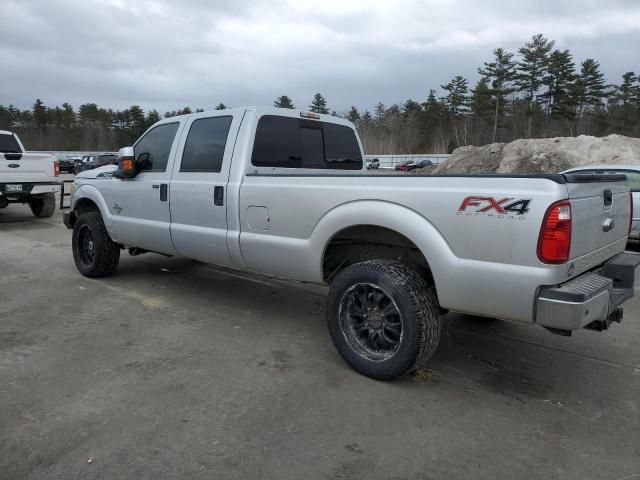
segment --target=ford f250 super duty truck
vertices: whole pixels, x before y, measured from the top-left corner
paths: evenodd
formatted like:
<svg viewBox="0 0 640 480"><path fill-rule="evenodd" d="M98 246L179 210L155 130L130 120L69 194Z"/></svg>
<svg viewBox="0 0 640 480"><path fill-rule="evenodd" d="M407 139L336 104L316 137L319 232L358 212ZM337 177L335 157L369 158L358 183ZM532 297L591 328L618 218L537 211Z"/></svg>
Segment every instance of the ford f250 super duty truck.
<svg viewBox="0 0 640 480"><path fill-rule="evenodd" d="M60 190L59 167L57 160L51 154L38 154L26 153L19 139L14 133L0 130L0 209L5 208L11 203L27 203L36 217L51 217L55 210L55 193Z"/></svg>
<svg viewBox="0 0 640 480"><path fill-rule="evenodd" d="M620 305L633 295L635 275L640 256L624 253L631 217L629 185L624 175L490 175L406 176L367 173L358 136L352 124L340 118L290 110L256 107L199 113L169 118L156 123L131 147L120 149L118 166L78 175L65 224L72 230L72 252L79 272L90 277L108 276L116 270L121 250L184 256L212 264L330 285L326 311L330 335L341 356L356 370L373 378L388 379L403 375L421 365L432 355L440 339L440 315L448 310L538 325L563 335L584 327L602 331L621 318Z"/></svg>

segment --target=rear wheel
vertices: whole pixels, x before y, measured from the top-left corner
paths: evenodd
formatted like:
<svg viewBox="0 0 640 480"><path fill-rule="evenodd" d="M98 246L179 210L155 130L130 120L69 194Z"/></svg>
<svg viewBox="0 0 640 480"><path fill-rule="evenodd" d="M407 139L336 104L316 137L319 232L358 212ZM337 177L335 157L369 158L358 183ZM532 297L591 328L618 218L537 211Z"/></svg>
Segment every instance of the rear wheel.
<svg viewBox="0 0 640 480"><path fill-rule="evenodd" d="M48 194L45 194L41 197L34 198L29 201L29 205L34 216L38 218L47 218L52 216L55 210L55 196L52 192Z"/></svg>
<svg viewBox="0 0 640 480"><path fill-rule="evenodd" d="M330 335L339 353L348 364L357 371L369 377L386 380L402 376L424 365L437 348L441 330L437 301L433 291L417 271L397 261L383 259L368 261L351 265L338 274L331 285L328 299L327 316Z"/></svg>
<svg viewBox="0 0 640 480"><path fill-rule="evenodd" d="M120 246L112 241L107 231L99 212L91 211L80 215L74 225L72 236L72 247L74 260L78 270L86 277L98 277L109 276L115 272L120 258Z"/></svg>

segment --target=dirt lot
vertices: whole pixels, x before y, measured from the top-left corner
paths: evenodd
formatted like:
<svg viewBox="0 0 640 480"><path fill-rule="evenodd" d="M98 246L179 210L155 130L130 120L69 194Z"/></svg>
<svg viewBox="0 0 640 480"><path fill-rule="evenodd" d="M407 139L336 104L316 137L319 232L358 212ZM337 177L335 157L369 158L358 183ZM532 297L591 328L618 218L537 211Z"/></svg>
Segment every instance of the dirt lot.
<svg viewBox="0 0 640 480"><path fill-rule="evenodd" d="M446 333L429 371L390 384L373 381L350 371L333 349L324 325L325 289L209 267L189 260L149 255L134 258L124 255L117 275L100 281L81 278L72 262L69 232L62 226L59 215L44 221L33 219L26 207L12 206L0 212L0 479L159 479L163 478L264 479L629 479L640 476L640 300L629 301L624 323L603 334L585 331L568 338L556 337L539 328L453 315L445 319Z"/></svg>

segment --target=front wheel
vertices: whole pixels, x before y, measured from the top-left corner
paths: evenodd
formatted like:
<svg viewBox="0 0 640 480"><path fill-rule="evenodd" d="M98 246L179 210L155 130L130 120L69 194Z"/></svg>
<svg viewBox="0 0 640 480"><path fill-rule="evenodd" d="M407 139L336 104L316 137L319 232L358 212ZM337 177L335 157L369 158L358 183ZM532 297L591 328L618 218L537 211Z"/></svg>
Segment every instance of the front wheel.
<svg viewBox="0 0 640 480"><path fill-rule="evenodd" d="M109 276L115 272L120 258L120 250L119 245L113 242L109 235L99 212L92 211L81 214L74 225L72 236L72 247L75 264L82 275L89 277L98 277Z"/></svg>
<svg viewBox="0 0 640 480"><path fill-rule="evenodd" d="M348 364L358 372L375 379L388 380L402 376L424 365L438 347L441 327L437 301L434 292L416 270L398 261L381 259L362 262L349 266L337 275L330 287L327 309L327 318L330 335L339 353Z"/></svg>

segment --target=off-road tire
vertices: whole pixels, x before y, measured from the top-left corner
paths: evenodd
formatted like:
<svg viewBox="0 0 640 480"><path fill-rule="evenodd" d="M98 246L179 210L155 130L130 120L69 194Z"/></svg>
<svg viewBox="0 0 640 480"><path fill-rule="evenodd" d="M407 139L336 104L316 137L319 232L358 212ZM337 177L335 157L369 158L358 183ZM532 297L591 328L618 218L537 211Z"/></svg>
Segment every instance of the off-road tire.
<svg viewBox="0 0 640 480"><path fill-rule="evenodd" d="M34 216L38 218L46 218L50 217L54 214L55 210L55 196L52 192L47 194L45 194L41 197L34 198L29 201L29 205Z"/></svg>
<svg viewBox="0 0 640 480"><path fill-rule="evenodd" d="M72 247L75 264L82 275L93 278L108 276L114 273L117 267L120 256L120 246L112 241L106 229L100 213L96 211L89 211L80 215L75 222L72 235ZM86 234L86 229L89 230L92 236L92 249L95 249L94 256L90 262L81 251L83 240L78 236Z"/></svg>
<svg viewBox="0 0 640 480"><path fill-rule="evenodd" d="M440 340L441 324L438 304L434 291L416 270L396 260L378 259L354 264L341 271L331 283L327 303L327 318L329 333L336 348L342 357L353 369L366 376L381 380L388 380L400 377L424 366L435 351ZM379 361L368 359L349 344L340 322L340 307L343 297L349 289L358 284L369 284L378 286L390 295L402 317L402 335L397 351L389 358Z"/></svg>

